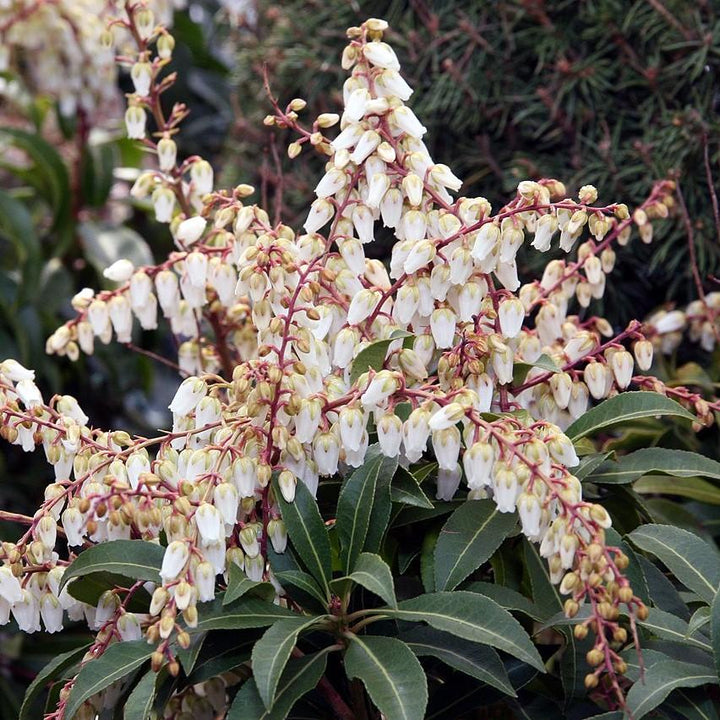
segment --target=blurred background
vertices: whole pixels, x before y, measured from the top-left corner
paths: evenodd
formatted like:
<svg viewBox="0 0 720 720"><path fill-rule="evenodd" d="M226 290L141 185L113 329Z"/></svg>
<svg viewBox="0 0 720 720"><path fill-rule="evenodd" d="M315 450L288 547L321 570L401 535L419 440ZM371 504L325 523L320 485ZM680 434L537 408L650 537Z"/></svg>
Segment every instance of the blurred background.
<svg viewBox="0 0 720 720"><path fill-rule="evenodd" d="M584 0L354 1L286 0L280 3L248 0L160 2L176 41L171 69L180 75L165 102L185 101L192 111L179 138L181 156L202 155L214 165L217 188L250 182L257 190L253 199L298 228L324 162L307 152L291 162L286 155L290 135L262 124L271 107L263 82L264 72L281 106L298 96L309 102L300 120L340 109L345 72L338 67L347 28L375 15L391 23L387 38L395 47L414 94L409 103L428 129L427 144L435 160L449 165L465 182L461 194L486 196L496 207L513 194L519 180L553 177L565 182L570 194L588 182L598 188L601 201L640 204L656 180L670 176L679 182L678 210L649 246L635 241L621 250L603 306L591 307L618 326L665 304L687 304L695 295L688 251L691 233L706 291L720 290L720 222L713 192L720 174L720 6L713 0ZM156 224L149 204L132 199L127 192L139 169L152 161L124 137L122 94L132 88L127 74L113 75L104 101L87 112L80 101L52 93L33 72L33 51L5 33L14 5L0 13L0 358L13 357L35 370L46 397L59 390L76 395L94 424L148 433L168 423L166 406L174 390L175 374L145 355L105 346L75 362L45 355L45 339L72 314L70 298L83 287L103 288L102 269L121 256L146 264L166 255L172 245L166 225ZM15 717L23 689L46 660L73 641L21 638L7 628L0 636L0 717ZM37 506L49 476L43 457L3 445L0 454L0 507L27 513ZM692 348L663 361L653 372L712 391L720 378L718 359ZM138 334L135 345L170 356L174 349L166 329ZM521 256L521 278L531 278L549 257ZM717 457L717 436L685 439ZM18 529L0 522L0 539L15 538ZM385 258L390 247L380 241L368 254Z"/></svg>

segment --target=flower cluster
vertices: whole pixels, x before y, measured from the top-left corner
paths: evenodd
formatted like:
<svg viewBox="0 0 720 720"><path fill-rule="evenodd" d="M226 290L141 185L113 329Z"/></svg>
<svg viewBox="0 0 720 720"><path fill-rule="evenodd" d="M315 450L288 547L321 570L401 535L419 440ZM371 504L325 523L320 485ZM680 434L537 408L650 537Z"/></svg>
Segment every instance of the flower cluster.
<svg viewBox="0 0 720 720"><path fill-rule="evenodd" d="M211 165L196 156L179 163L173 138L186 109L177 105L166 119L158 99L171 80L158 78L169 57L165 31L151 23L142 31L144 7L130 6L123 25L139 45L130 63L135 90L126 113L127 131L157 154L159 169L143 173L132 190L136 196L151 196L158 221L169 223L177 248L163 264L137 268L123 259L104 272L118 287L96 294L86 289L72 300L78 315L48 338L48 351L74 358L93 351L95 341L131 343L134 316L142 328L154 328L161 313L179 340L178 368L185 377L170 404L173 430L151 439L93 429L74 398L61 395L44 402L29 371L11 360L0 365L0 434L28 451L41 444L55 475L42 506L18 542L3 544L0 574L0 623L12 614L24 631L61 629L64 616L85 619L98 633L91 657L113 641L143 637L157 644L152 666L177 668L170 640L186 646L201 603L212 600L234 565L252 580L273 580L281 603L284 593L267 566L268 543L281 554L288 540L271 479L290 503L300 481L315 494L320 480L362 465L375 437L382 453L411 465L432 452L437 463L437 499L492 497L502 513L518 512L523 532L548 560L551 578L569 598L565 610L573 617L584 602L590 610L575 634L596 633L588 688L607 672L611 690L619 691L616 675L625 668L617 648L627 640L617 621L623 605L633 618L647 612L623 573L628 558L604 541L610 519L603 506L585 501L573 470L579 458L564 431L592 402L645 382L633 373L650 369L655 334L670 331L668 319L651 319L648 335L638 321L617 335L606 320L582 312L603 290L615 261L614 243L625 244L635 229L644 243L652 240L652 219L666 217L672 204L673 183L659 182L640 208L597 203L597 190L588 184L572 199L558 180L522 181L509 204L493 210L486 198L457 196L463 181L431 157L423 141L425 129L406 103L412 94L392 48L381 39L387 23L375 18L352 30L341 62L348 71L342 115L326 113L305 129L297 119L305 104L298 99L267 117L266 124L295 129L299 138L288 147L292 158L311 145L328 159L302 232L271 222L265 210L244 202L253 188L214 192ZM153 588L149 614L135 615L126 608L143 583L106 592L93 607L58 589L64 569L80 547L115 539L140 538L156 542L166 537L160 584ZM539 281L520 282L516 253L527 243L540 253L559 246L568 259L551 259ZM387 233L396 238L389 266L365 256L365 246ZM214 707L225 688L215 686L194 702ZM62 559L56 549L58 534L64 534L71 556ZM148 111L155 117L157 133L148 138L145 126ZM324 132L340 125L333 139Z"/></svg>
<svg viewBox="0 0 720 720"><path fill-rule="evenodd" d="M108 22L123 12L124 0L14 0L0 5L0 72L16 71L35 92L58 99L63 116L71 116L79 111L92 116L117 102L116 66L113 48L127 45L129 38L126 34L108 29ZM143 22L149 33L158 25L171 26L173 8L183 6L182 0L147 0L142 4ZM13 94L18 88L3 80L0 91Z"/></svg>

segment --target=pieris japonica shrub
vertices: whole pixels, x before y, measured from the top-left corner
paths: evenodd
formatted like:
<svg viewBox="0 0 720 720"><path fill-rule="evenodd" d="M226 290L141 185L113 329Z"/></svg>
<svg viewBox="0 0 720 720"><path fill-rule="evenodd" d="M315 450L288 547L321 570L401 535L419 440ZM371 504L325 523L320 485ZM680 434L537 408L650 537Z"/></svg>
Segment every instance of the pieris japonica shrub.
<svg viewBox="0 0 720 720"><path fill-rule="evenodd" d="M652 240L653 226L673 209L673 182L659 181L640 208L601 200L591 184L572 197L558 180L523 181L505 206L493 209L485 198L460 196L462 180L428 155L396 53L382 38L388 24L375 18L348 30L342 112L301 123L302 99L275 106L265 123L294 132L288 155L314 150L328 159L302 228L290 228L247 200L253 188L215 189L212 165L199 157L179 158L175 138L187 110L162 106L171 54L164 27L144 23L148 7L128 1L112 24L137 43L120 56L135 84L124 116L127 130L158 162L135 181L132 196L151 200L157 222L167 223L176 247L161 264L138 267L124 258L104 270L115 290L84 290L72 298L76 316L47 338L47 352L75 360L101 343L131 344L134 330L167 322L177 340L178 388L169 404L173 425L148 438L94 427L75 397L43 398L31 370L10 359L0 364L0 434L28 452L42 448L52 469L42 504L33 517L1 513L25 527L15 542L2 543L0 622L14 621L23 632L57 632L76 621L88 625L90 642L59 657L34 681L21 713L26 717L47 681L59 679L45 717L247 718L309 717L409 719L496 705L503 718L517 711L517 694L533 679L576 705L578 718L621 708L638 718L661 703L663 674L642 679L641 637L653 632L650 586L637 554L614 529L600 492L584 497L584 480L634 471L596 451L590 436L624 420L670 416L702 426L711 424L719 402L647 375L655 353L680 342L684 329L708 347L717 335L718 294L704 296L688 310L661 313L618 332L588 309L603 293L615 261L615 244ZM646 526L636 531L634 546L658 556L702 602L708 619L720 577L706 549L698 550L697 579ZM524 243L539 254L559 246L565 255L548 263L541 278L521 279L516 257ZM365 248L384 233L396 239L388 265L366 257ZM705 668L710 641L695 638L693 662ZM708 669L685 680L686 687L718 682ZM713 473L693 455L697 475ZM654 455L647 470L665 471Z"/></svg>

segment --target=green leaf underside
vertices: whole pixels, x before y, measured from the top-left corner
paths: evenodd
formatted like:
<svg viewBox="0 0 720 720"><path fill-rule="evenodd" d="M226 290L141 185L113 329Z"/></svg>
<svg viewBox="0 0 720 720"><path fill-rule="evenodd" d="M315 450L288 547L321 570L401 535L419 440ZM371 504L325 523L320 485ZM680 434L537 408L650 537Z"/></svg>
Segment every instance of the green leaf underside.
<svg viewBox="0 0 720 720"><path fill-rule="evenodd" d="M707 684L718 684L717 676L708 672L707 668L698 665L671 660L664 660L656 663L647 669L644 682L636 682L629 691L627 697L627 709L635 720L639 720L661 704L674 689L682 687L686 688L695 687Z"/></svg>
<svg viewBox="0 0 720 720"><path fill-rule="evenodd" d="M418 720L424 717L428 698L427 684L423 668L409 647L398 639L387 637L355 635L351 638L344 658L346 672L349 678L359 678L365 686L372 701L388 720Z"/></svg>
<svg viewBox="0 0 720 720"><path fill-rule="evenodd" d="M377 595L393 608L397 605L392 574L390 568L380 556L372 553L361 553L356 562L354 571L349 575L350 579Z"/></svg>
<svg viewBox="0 0 720 720"><path fill-rule="evenodd" d="M435 628L468 640L491 646L504 651L544 672L544 666L539 654L526 632L517 620L509 613L488 597L465 591L430 593L399 603L397 609L383 609L382 613L396 618L413 622L424 622Z"/></svg>
<svg viewBox="0 0 720 720"><path fill-rule="evenodd" d="M34 720L30 714L34 702L45 689L47 684L54 680L67 670L81 661L90 644L86 644L82 646L61 654L57 656L43 667L27 688L19 714L18 720Z"/></svg>
<svg viewBox="0 0 720 720"><path fill-rule="evenodd" d="M512 697L516 694L509 680L506 669L496 651L490 647L462 639L429 627L418 627L400 637L417 656L433 656L453 668L479 680Z"/></svg>
<svg viewBox="0 0 720 720"><path fill-rule="evenodd" d="M637 621L639 625L661 638L690 645L710 652L712 648L706 641L701 638L696 638L692 637L693 633L689 626L689 624L672 614L655 608L649 608L648 619L641 621Z"/></svg>
<svg viewBox="0 0 720 720"><path fill-rule="evenodd" d="M622 457L616 462L611 461L605 462L592 472L589 478L592 482L602 484L622 484L631 483L650 473L661 473L681 478L704 477L720 481L720 463L696 453L681 450L662 448L643 448Z"/></svg>
<svg viewBox="0 0 720 720"><path fill-rule="evenodd" d="M517 521L515 513L501 513L494 502L490 500L479 500L465 503L455 510L441 530L435 549L435 585L437 590L452 590L470 574L487 561L515 526Z"/></svg>
<svg viewBox="0 0 720 720"><path fill-rule="evenodd" d="M255 644L252 651L252 668L256 686L266 708L272 709L276 690L282 673L296 644L299 634L319 621L322 617L298 617L280 620L272 625Z"/></svg>
<svg viewBox="0 0 720 720"><path fill-rule="evenodd" d="M586 413L567 428L566 435L573 441L607 427L620 423L648 417L667 416L675 416L693 421L695 417L678 403L658 393L642 391L625 392L604 401Z"/></svg>
<svg viewBox="0 0 720 720"><path fill-rule="evenodd" d="M315 500L307 487L304 483L298 483L293 503L286 502L277 486L275 495L280 506L289 537L300 558L302 558L310 573L319 583L325 594L329 596L329 582L332 576L331 550L326 528Z"/></svg>
<svg viewBox="0 0 720 720"><path fill-rule="evenodd" d="M197 627L192 629L192 633L210 630L225 630L259 628L271 625L279 619L297 617L297 614L287 609L251 596L246 596L228 606L222 606L222 596L218 596L214 602L199 607L199 618Z"/></svg>
<svg viewBox="0 0 720 720"><path fill-rule="evenodd" d="M314 689L325 672L327 660L327 650L300 658L293 658L288 662L277 686L274 704L272 710L267 710L252 678L245 682L236 696L228 712L226 720L285 720L295 703L305 694Z"/></svg>
<svg viewBox="0 0 720 720"><path fill-rule="evenodd" d="M114 643L99 657L94 659L83 666L77 676L68 699L66 709L66 717L72 718L85 700L101 691L116 681L123 678L147 661L155 648L144 640Z"/></svg>
<svg viewBox="0 0 720 720"><path fill-rule="evenodd" d="M109 572L137 580L149 581L160 583L161 579L159 572L161 567L165 549L160 545L140 540L115 540L92 546L81 552L64 573L60 587L62 589L71 579L98 572Z"/></svg>
<svg viewBox="0 0 720 720"><path fill-rule="evenodd" d="M695 592L708 603L712 602L720 585L720 556L710 545L692 533L670 525L644 525L635 530L627 536L637 547L656 556L686 587Z"/></svg>

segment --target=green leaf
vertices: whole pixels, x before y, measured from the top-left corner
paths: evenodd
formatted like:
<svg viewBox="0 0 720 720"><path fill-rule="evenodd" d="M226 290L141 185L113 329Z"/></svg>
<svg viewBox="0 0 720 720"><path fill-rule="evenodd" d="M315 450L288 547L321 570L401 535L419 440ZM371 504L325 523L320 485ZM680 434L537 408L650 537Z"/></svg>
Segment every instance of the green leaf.
<svg viewBox="0 0 720 720"><path fill-rule="evenodd" d="M506 669L496 651L487 646L462 639L429 627L418 627L400 637L417 656L434 656L449 666L481 681L512 697L516 695L508 677Z"/></svg>
<svg viewBox="0 0 720 720"><path fill-rule="evenodd" d="M272 710L267 710L252 678L246 681L236 696L228 712L226 720L285 720L295 703L304 695L315 688L325 672L327 660L327 649L301 658L294 658L290 660L280 678L276 691L274 704Z"/></svg>
<svg viewBox="0 0 720 720"><path fill-rule="evenodd" d="M621 457L617 462L605 462L598 469L594 470L588 479L597 484L623 484L633 482L650 473L662 473L682 478L704 477L720 481L720 463L696 453L681 450L662 448L644 448Z"/></svg>
<svg viewBox="0 0 720 720"><path fill-rule="evenodd" d="M416 478L407 470L401 466L398 466L390 490L390 494L392 502L428 509L433 509L433 504L421 488Z"/></svg>
<svg viewBox="0 0 720 720"><path fill-rule="evenodd" d="M136 580L150 581L160 583L161 579L159 572L162 565L165 549L157 544L140 540L114 540L89 547L80 553L63 574L60 590L64 588L70 580L99 572L109 572Z"/></svg>
<svg viewBox="0 0 720 720"><path fill-rule="evenodd" d="M534 367L550 372L556 373L562 370L547 354L541 354L534 363L518 362L513 365L513 385L517 386L523 383L529 371Z"/></svg>
<svg viewBox="0 0 720 720"><path fill-rule="evenodd" d="M720 590L713 600L711 607L710 634L712 644L713 654L716 670L720 678Z"/></svg>
<svg viewBox="0 0 720 720"><path fill-rule="evenodd" d="M538 607L532 601L513 589L493 583L483 582L472 582L464 588L465 590L478 593L487 596L502 607L509 611L515 611L520 612L533 619L539 621L542 619L542 615Z"/></svg>
<svg viewBox="0 0 720 720"><path fill-rule="evenodd" d="M594 474L594 472L613 454L612 450L607 452L590 454L582 458L578 466L573 469L573 473L578 479L582 481Z"/></svg>
<svg viewBox="0 0 720 720"><path fill-rule="evenodd" d="M90 605L96 605L100 597L105 591L128 584L128 577L119 574L102 571L91 573L75 579L67 586L68 593L74 598ZM132 597L126 607L127 611L144 613L148 611L151 597L144 588L139 588Z"/></svg>
<svg viewBox="0 0 720 720"><path fill-rule="evenodd" d="M384 609L380 612L394 618L415 622L425 622L435 628L468 640L495 647L506 652L544 672L544 665L537 650L521 625L513 616L488 597L465 591L426 593L425 594L398 604L398 609Z"/></svg>
<svg viewBox="0 0 720 720"><path fill-rule="evenodd" d="M271 583L267 582L258 582L249 579L240 568L234 563L230 563L229 570L228 585L223 600L223 605L227 605L248 593L268 601L274 599L275 595L275 590Z"/></svg>
<svg viewBox="0 0 720 720"><path fill-rule="evenodd" d="M153 717L152 710L155 697L155 693L157 674L152 671L148 671L135 686L125 702L124 706L123 715L124 720L149 720Z"/></svg>
<svg viewBox="0 0 720 720"><path fill-rule="evenodd" d="M323 608L327 607L327 599L314 579L309 574L299 570L286 570L273 573L276 579L283 588L295 588L309 595L318 601Z"/></svg>
<svg viewBox="0 0 720 720"><path fill-rule="evenodd" d="M394 474L398 459L390 459L383 456L378 445L373 445L368 450L364 464L349 475L343 484L338 498L337 509L337 518L335 526L340 541L343 569L346 574L350 574L359 555L365 548L374 552L377 548L366 547L366 541L371 531L371 522L374 514L376 523L381 525L385 511L384 500L387 507L387 521L390 511L389 482ZM379 530L375 526L374 535Z"/></svg>
<svg viewBox="0 0 720 720"><path fill-rule="evenodd" d="M80 662L90 646L90 643L58 655L46 665L42 669L36 676L26 690L18 718L18 720L33 720L33 716L30 715L34 702L45 689L48 683L54 680L67 670Z"/></svg>
<svg viewBox="0 0 720 720"><path fill-rule="evenodd" d="M639 548L658 557L677 578L681 582L708 603L712 603L720 583L720 556L709 544L690 532L668 525L650 525L641 526L627 536Z"/></svg>
<svg viewBox="0 0 720 720"><path fill-rule="evenodd" d="M718 720L718 714L716 708L716 704L712 698L708 698L704 690L700 689L692 689L684 690L680 689L675 691L666 701L665 705L680 715L688 720Z"/></svg>
<svg viewBox="0 0 720 720"><path fill-rule="evenodd" d="M89 263L101 274L103 270L119 259L125 258L129 260L137 267L154 264L152 253L149 245L138 233L128 227L106 226L93 222L84 222L79 227L79 233L81 238L85 256Z"/></svg>
<svg viewBox="0 0 720 720"><path fill-rule="evenodd" d="M434 561L435 579L436 590L452 590L470 574L487 561L516 525L517 519L514 513L501 513L494 502L490 500L468 501L459 507L448 519L440 532L435 549Z"/></svg>
<svg viewBox="0 0 720 720"><path fill-rule="evenodd" d="M0 190L0 238L5 237L13 244L17 257L18 263L22 270L22 282L19 287L18 303L33 299L33 294L37 289L41 268L41 255L39 241L29 212L23 204L4 191Z"/></svg>
<svg viewBox="0 0 720 720"><path fill-rule="evenodd" d="M687 632L690 637L711 621L711 608L707 606L700 606L693 614L688 624L688 628Z"/></svg>
<svg viewBox="0 0 720 720"><path fill-rule="evenodd" d="M642 621L638 620L638 624L657 635L658 637L701 649L711 652L712 648L707 642L699 638L693 638L688 623L670 613L665 612L656 608L649 608L647 619Z"/></svg>
<svg viewBox="0 0 720 720"><path fill-rule="evenodd" d="M298 635L325 618L321 617L310 617L300 616L294 618L280 620L272 625L255 644L252 651L252 666L256 687L267 709L271 710L274 703L275 693L282 673L298 640Z"/></svg>
<svg viewBox="0 0 720 720"><path fill-rule="evenodd" d="M382 369L390 344L401 338L412 337L411 333L401 330L397 330L392 333L390 338L376 341L371 343L358 353L352 364L350 375L350 383L355 384L360 377L370 369L378 371Z"/></svg>
<svg viewBox="0 0 720 720"><path fill-rule="evenodd" d="M346 672L349 678L359 678L365 686L374 704L388 720L418 720L424 717L428 698L427 684L424 672L419 662L408 646L396 638L352 635L344 658Z"/></svg>
<svg viewBox="0 0 720 720"><path fill-rule="evenodd" d="M155 648L144 640L114 643L99 657L94 659L83 666L77 676L68 699L65 713L68 718L73 717L84 701L135 670L148 660Z"/></svg>
<svg viewBox="0 0 720 720"><path fill-rule="evenodd" d="M208 634L191 672L186 670L188 684L196 684L234 669L250 661L252 648L261 636L261 630L251 630L242 633L240 637L235 633L230 633L223 631L215 631Z"/></svg>
<svg viewBox="0 0 720 720"><path fill-rule="evenodd" d="M53 226L58 229L66 227L70 221L71 206L70 202L71 196L69 174L62 158L56 149L39 134L27 132L18 128L11 128L5 127L0 129L0 133L8 137L15 146L23 150L33 162L33 170L23 172L22 177L38 191L54 210L54 219Z"/></svg>
<svg viewBox="0 0 720 720"><path fill-rule="evenodd" d="M223 606L221 594L211 603L199 606L199 618L197 627L192 629L192 633L210 630L230 630L265 627L270 625L282 618L294 618L298 615L287 609L251 596L244 597L229 606Z"/></svg>
<svg viewBox="0 0 720 720"><path fill-rule="evenodd" d="M708 673L707 669L701 666L672 660L658 662L647 669L644 683L639 681L634 684L627 695L627 710L635 720L639 720L661 704L670 693L677 688L697 687L701 685L718 683L718 679L715 675Z"/></svg>
<svg viewBox="0 0 720 720"><path fill-rule="evenodd" d="M355 568L349 578L380 597L390 606L396 607L397 603L395 595L392 573L389 567L379 555L368 553L362 553L358 558L355 564Z"/></svg>
<svg viewBox="0 0 720 720"><path fill-rule="evenodd" d="M636 481L633 488L635 492L644 495L654 495L661 494L688 498L710 504L720 505L720 488L713 485L699 478L675 478L663 476L646 476Z"/></svg>
<svg viewBox="0 0 720 720"><path fill-rule="evenodd" d="M641 391L625 392L604 401L586 413L568 427L565 433L573 442L606 427L620 423L648 417L667 416L676 416L694 421L695 417L678 403L658 393Z"/></svg>
<svg viewBox="0 0 720 720"><path fill-rule="evenodd" d="M306 485L301 482L297 484L295 497L292 503L286 502L276 484L275 496L280 507L290 540L313 577L317 580L324 592L329 598L329 582L332 577L332 567L330 545L326 528L315 500Z"/></svg>

